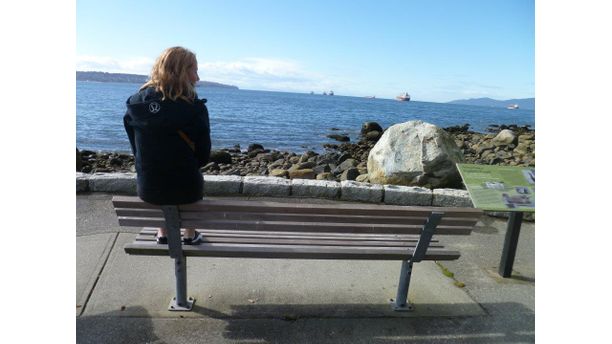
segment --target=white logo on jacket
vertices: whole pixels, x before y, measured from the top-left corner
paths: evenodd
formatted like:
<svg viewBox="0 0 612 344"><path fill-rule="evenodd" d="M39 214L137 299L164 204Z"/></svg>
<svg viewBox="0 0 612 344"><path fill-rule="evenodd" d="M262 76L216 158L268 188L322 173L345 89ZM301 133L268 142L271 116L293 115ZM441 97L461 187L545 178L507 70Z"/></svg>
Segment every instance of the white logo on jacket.
<svg viewBox="0 0 612 344"><path fill-rule="evenodd" d="M149 105L149 111L152 113L156 113L160 111L161 107L159 103L155 102L151 102Z"/></svg>

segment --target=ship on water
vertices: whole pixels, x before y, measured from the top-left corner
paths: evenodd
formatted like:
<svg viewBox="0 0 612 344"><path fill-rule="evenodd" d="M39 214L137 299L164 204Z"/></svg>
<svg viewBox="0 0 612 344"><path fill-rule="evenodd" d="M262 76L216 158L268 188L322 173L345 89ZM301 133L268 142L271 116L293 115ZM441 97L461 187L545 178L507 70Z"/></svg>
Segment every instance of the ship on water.
<svg viewBox="0 0 612 344"><path fill-rule="evenodd" d="M406 92L404 92L404 93L398 96L396 96L396 99L400 101L410 101L410 95Z"/></svg>

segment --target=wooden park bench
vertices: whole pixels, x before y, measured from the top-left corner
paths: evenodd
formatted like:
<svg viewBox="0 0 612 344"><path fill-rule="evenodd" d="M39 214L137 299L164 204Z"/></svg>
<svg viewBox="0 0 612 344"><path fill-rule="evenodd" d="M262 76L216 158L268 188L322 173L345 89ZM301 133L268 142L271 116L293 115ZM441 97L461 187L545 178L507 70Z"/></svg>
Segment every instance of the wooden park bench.
<svg viewBox="0 0 612 344"><path fill-rule="evenodd" d="M389 260L401 260L402 264L396 299L392 303L392 309L399 311L413 310L413 306L407 302L409 285L413 263L425 260L457 260L460 256L459 252L444 248L438 240L432 240L433 235L469 235L482 214L482 210L471 208L452 208L397 206L372 204L345 204L286 203L251 200L202 200L193 204L174 206L158 206L147 203L136 197L114 196L112 200L121 226L144 227L133 242L125 246L125 252L134 255L169 255L175 260L176 294L169 306L169 310L191 310L194 299L187 296L186 257L226 257L249 258ZM180 228L198 228L205 238L204 244L190 246L181 244ZM166 227L168 231L168 245L156 244L156 227Z"/></svg>

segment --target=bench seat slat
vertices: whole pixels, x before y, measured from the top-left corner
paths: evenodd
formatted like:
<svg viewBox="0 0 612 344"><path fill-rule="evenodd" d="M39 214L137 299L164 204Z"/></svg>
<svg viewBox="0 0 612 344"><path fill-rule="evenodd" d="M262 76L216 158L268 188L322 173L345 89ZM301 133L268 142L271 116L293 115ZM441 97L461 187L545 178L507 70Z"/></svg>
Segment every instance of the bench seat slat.
<svg viewBox="0 0 612 344"><path fill-rule="evenodd" d="M301 232L305 231L322 232L388 233L420 234L423 226L413 225L377 224L347 223L328 223L306 222L272 221L251 221L229 220L206 220L187 220L181 221L182 227L191 228L223 229L246 230L281 231ZM118 217L120 226L147 227L160 227L164 226L164 219L159 219L128 217ZM471 233L472 227L466 226L437 226L435 234L467 235Z"/></svg>
<svg viewBox="0 0 612 344"><path fill-rule="evenodd" d="M192 204L180 205L179 210L184 211L225 211L229 209L233 211L250 212L279 212L307 214L309 213L324 214L391 216L427 216L432 210L444 212L449 217L460 217L477 218L482 215L482 210L474 208L458 208L403 206L372 204L335 204L293 203L275 202L252 200L207 200L205 199ZM144 202L137 197L123 196L113 196L113 204L115 208L159 209L159 206Z"/></svg>
<svg viewBox="0 0 612 344"><path fill-rule="evenodd" d="M387 241L419 241L419 235L377 234L333 233L299 232L276 232L254 231L219 230L197 229L205 236L241 237L266 238L272 237L277 238L317 239L344 240L361 240L374 241L378 240ZM139 233L143 235L155 235L157 232L157 228L145 227ZM435 239L432 239L431 242L439 242ZM185 231L181 229L181 234Z"/></svg>
<svg viewBox="0 0 612 344"><path fill-rule="evenodd" d="M352 240L315 239L291 238L257 237L215 236L204 236L204 242L217 243L243 243L289 245L312 245L335 246L370 246L393 247L416 247L417 241L388 241L376 240L372 241L360 240L356 241ZM136 237L136 242L155 242L155 235L143 235L141 234ZM444 246L436 244L430 244L429 247L438 248L443 248Z"/></svg>
<svg viewBox="0 0 612 344"><path fill-rule="evenodd" d="M413 251L404 247L399 248L356 246L349 247L343 246L318 246L296 245L250 244L210 243L203 243L196 246L183 246L183 255L188 256L232 257L267 258L306 259L335 259L400 260L409 259ZM164 256L168 255L167 245L159 245L154 242L142 243L127 244L124 248L126 253L136 255L157 255ZM459 252L455 251L433 248L429 248L423 259L428 260L452 260L460 258Z"/></svg>
<svg viewBox="0 0 612 344"><path fill-rule="evenodd" d="M310 214L271 213L237 212L202 212L184 211L180 213L181 220L213 219L236 220L285 221L296 222L313 222L356 223L389 224L396 224L423 225L427 221L427 216L377 216L355 215ZM118 216L131 217L156 218L163 218L163 214L161 210L151 209L135 209L117 208L116 212ZM444 225L473 226L478 220L474 218L459 218L443 217L439 225Z"/></svg>
<svg viewBox="0 0 612 344"><path fill-rule="evenodd" d="M246 220L277 221L304 222L322 222L345 223L361 223L384 224L395 224L424 225L428 216L384 216L362 215L313 214L270 213L222 212L200 212L184 211L180 213L182 220L211 219ZM477 219L471 218L453 218L444 216L439 225L449 225L472 226L477 222Z"/></svg>

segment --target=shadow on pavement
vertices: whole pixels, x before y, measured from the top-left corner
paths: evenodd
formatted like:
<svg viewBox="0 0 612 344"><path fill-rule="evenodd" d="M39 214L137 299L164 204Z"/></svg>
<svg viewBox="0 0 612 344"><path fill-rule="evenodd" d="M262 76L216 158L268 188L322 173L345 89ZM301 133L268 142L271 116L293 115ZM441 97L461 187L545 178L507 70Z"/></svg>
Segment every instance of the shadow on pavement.
<svg viewBox="0 0 612 344"><path fill-rule="evenodd" d="M118 312L113 311L108 313L94 316L81 316L76 318L76 343L93 343L97 344L104 343L166 343L155 336L152 318L146 317L135 318L117 316ZM147 314L147 311L141 307L133 307L140 313Z"/></svg>
<svg viewBox="0 0 612 344"><path fill-rule="evenodd" d="M234 343L432 343L527 343L535 341L535 316L532 311L517 303L492 303L482 305L485 309L496 308L496 315L449 317L365 317L358 312L370 309L370 305L254 305L235 306L231 315L220 313L199 307L194 311L207 316L202 318L185 317L165 318L127 317L116 314L81 317L77 319L77 343ZM333 315L339 308L353 313L327 317L313 314L323 311ZM255 314L259 314L256 319L250 318ZM261 315L270 315L267 319Z"/></svg>
<svg viewBox="0 0 612 344"><path fill-rule="evenodd" d="M290 305L240 306L235 309L232 319L228 319L224 337L231 340L242 341L252 341L269 343L284 342L322 343L326 342L395 343L405 342L416 343L465 342L474 343L511 343L535 341L535 316L532 311L517 303L496 303L482 306L496 308L501 316L488 315L469 317L361 317L360 312L365 306L337 305ZM253 313L271 314L276 311L288 314L273 321L253 320L248 321L236 319ZM337 311L338 307L354 312L337 317L320 317L296 316L291 314L306 314L322 311L332 314ZM370 310L370 305L366 305L365 309ZM430 305L419 305L419 307L427 307ZM444 307L454 307L452 304Z"/></svg>

